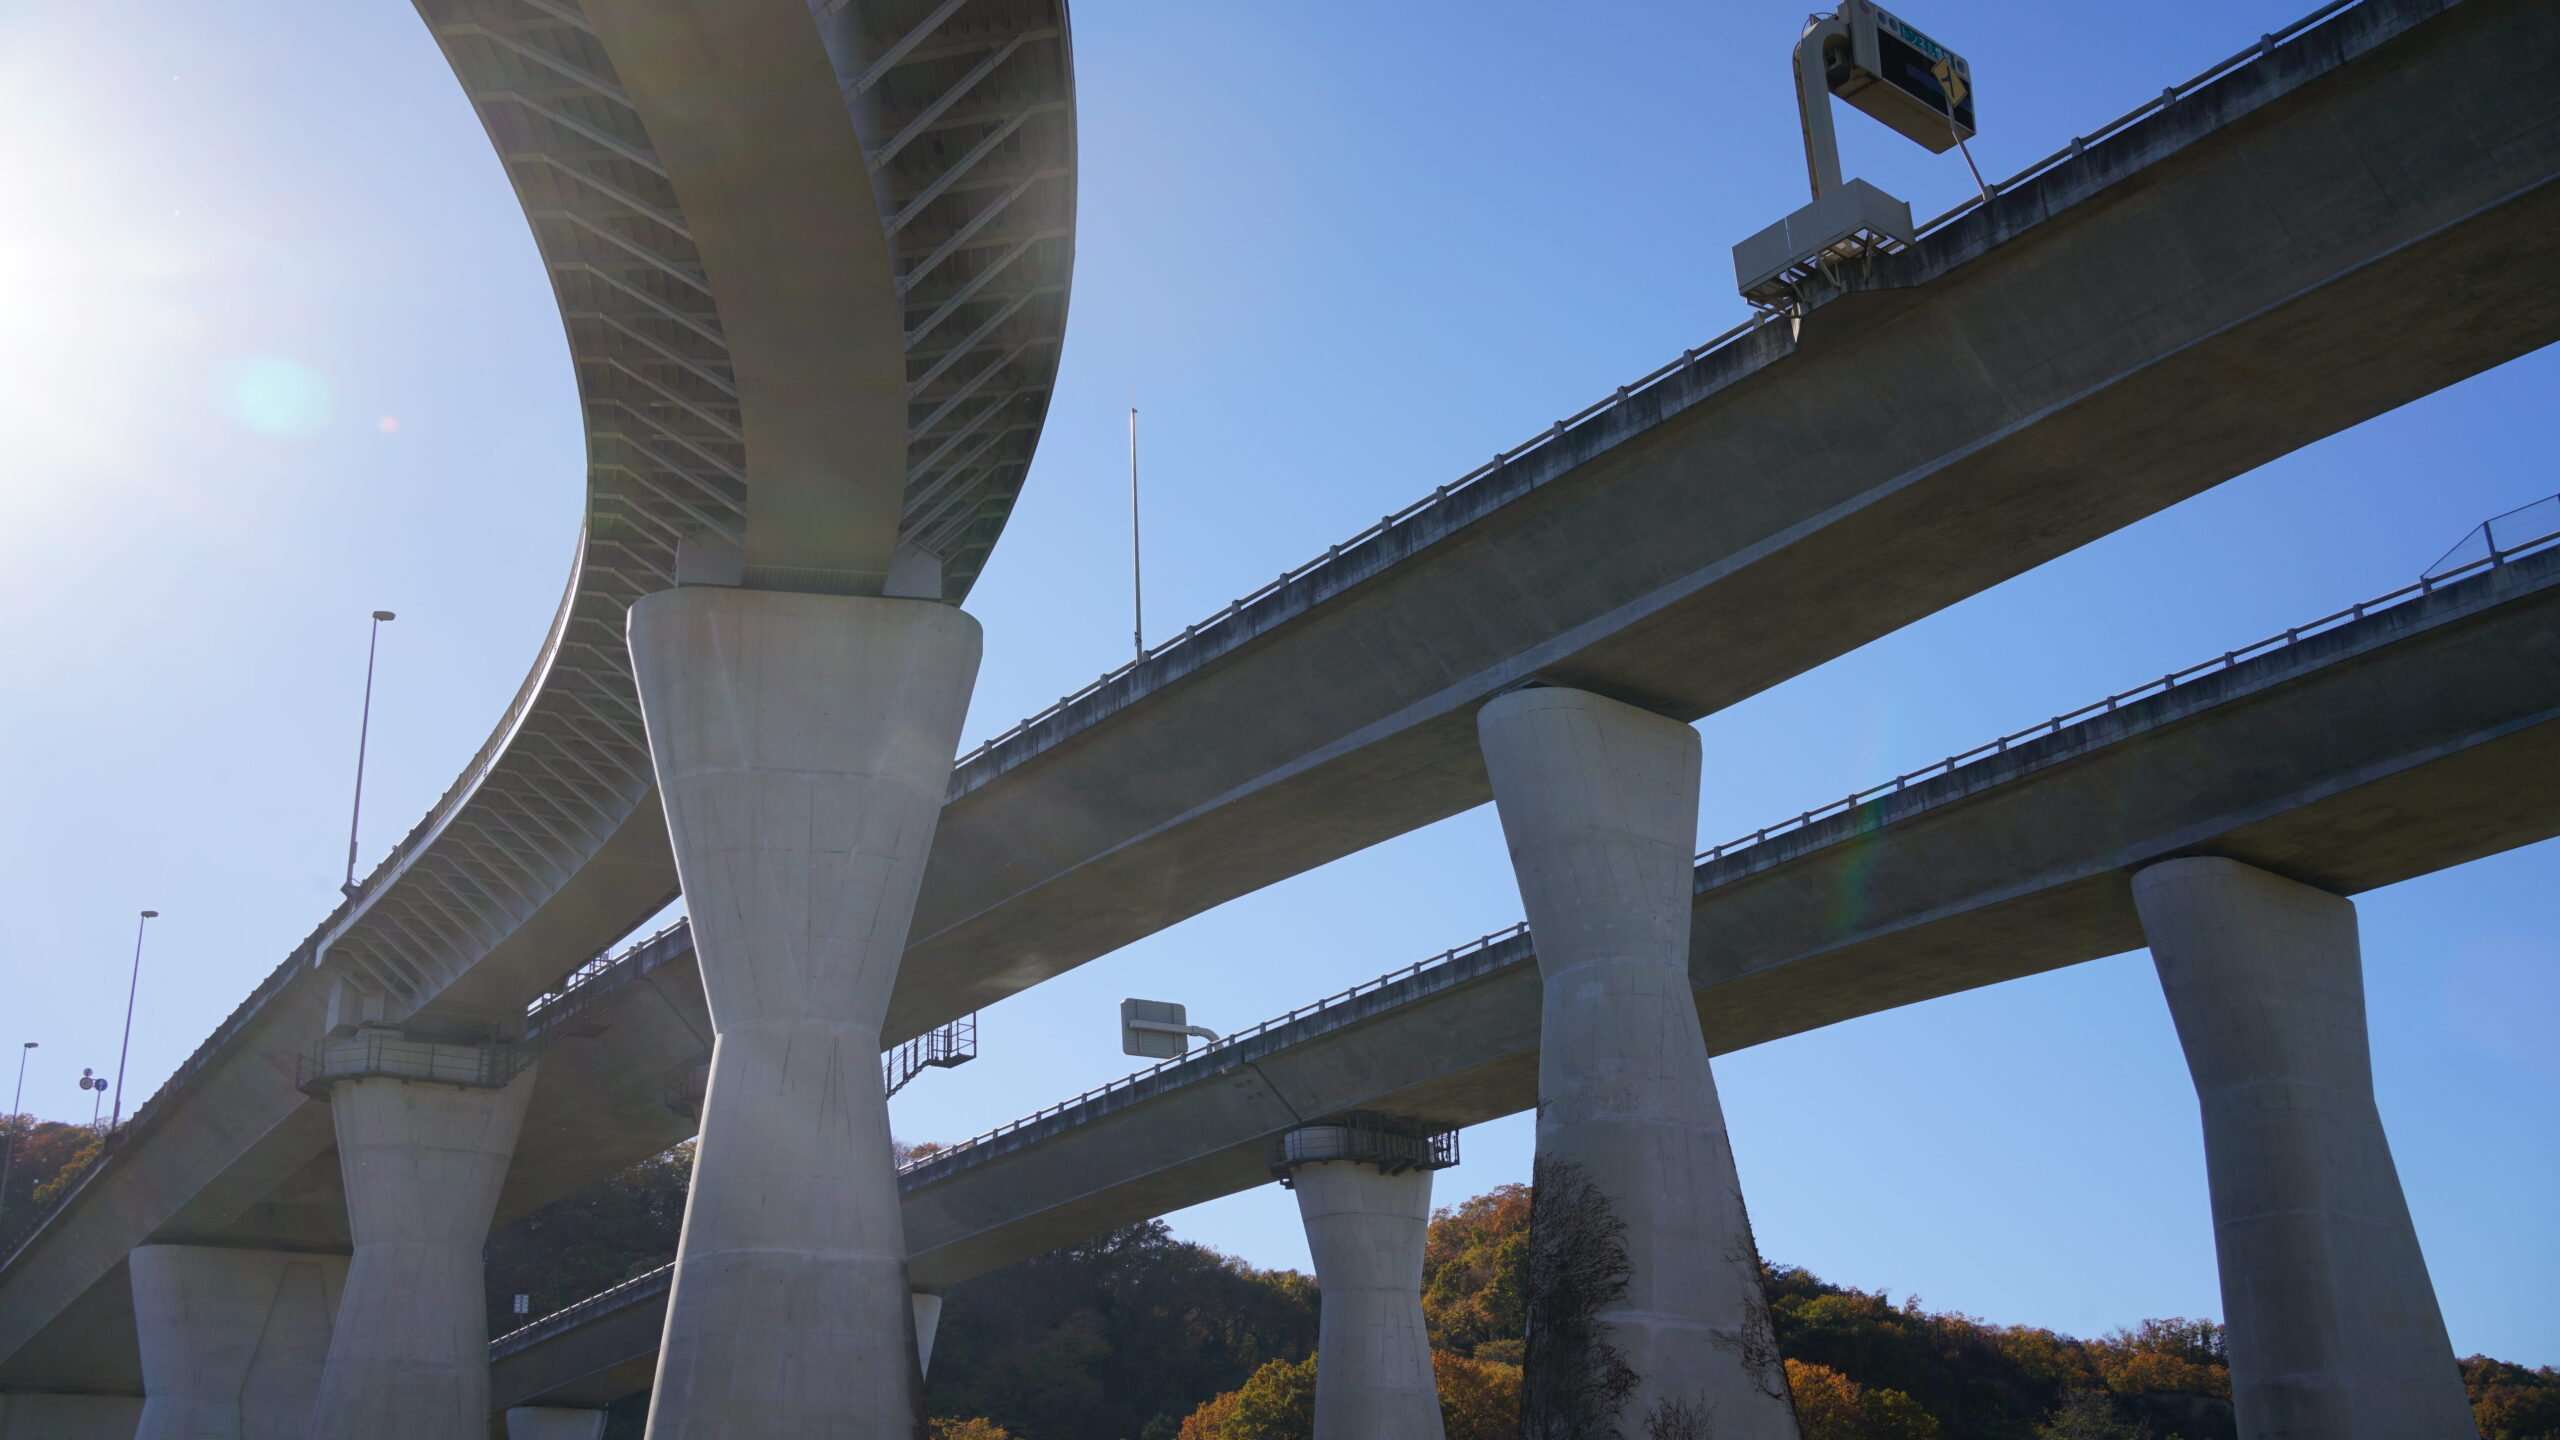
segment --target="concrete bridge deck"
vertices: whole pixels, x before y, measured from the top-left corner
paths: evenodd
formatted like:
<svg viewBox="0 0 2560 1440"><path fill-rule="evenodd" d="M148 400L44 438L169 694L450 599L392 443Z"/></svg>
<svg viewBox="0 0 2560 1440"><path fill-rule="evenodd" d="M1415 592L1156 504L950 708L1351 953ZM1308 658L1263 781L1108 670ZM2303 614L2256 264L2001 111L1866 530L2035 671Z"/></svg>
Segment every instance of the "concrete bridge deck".
<svg viewBox="0 0 2560 1440"><path fill-rule="evenodd" d="M2560 834L2560 536L2529 553L2441 585L2361 607L1887 786L1880 795L1711 850L1696 866L1692 972L1711 1049L1726 1052L1878 1011L2141 947L2128 874L2179 855L2224 855L2348 895ZM1113 1228L1266 1183L1267 1139L1313 1118L1366 1109L1452 1127L1534 1107L1540 993L1530 937L1515 928L1045 1110L907 1167L902 1182L915 1283L938 1288ZM666 1291L660 1270L503 1337L492 1348L502 1403L600 1404L648 1385ZM646 976L690 969L679 931L625 960L633 1009Z"/></svg>
<svg viewBox="0 0 2560 1440"><path fill-rule="evenodd" d="M1467 719L1484 697L1535 676L1702 715L2261 462L2560 337L2560 305L2540 262L2560 212L2560 15L2523 0L2365 0L2020 182L1820 296L1801 320L1761 326L1676 365L1196 630L1141 665L963 762L956 773L887 1037L909 1036L1237 895L1482 802L1487 790ZM644 918L672 889L661 825L644 793L577 800L568 755L525 750L519 794L480 790L480 762L422 833L456 834L446 884L508 898L380 900L428 871L409 850L227 1021L46 1228L0 1265L0 1386L118 1388L124 1253L150 1239L331 1244L327 1115L290 1088L291 1063L322 1026L318 948L359 910L384 945L444 955L412 988L419 1019L502 1016ZM611 627L568 607L549 647L596 674L511 712L499 735L591 733L617 746ZM518 1167L512 1213L594 1180L616 1148L602 1143ZM604 838L497 876L484 863L508 834L569 824L556 803ZM582 1104L572 1063L546 1070L550 1095ZM477 832L452 824L485 798Z"/></svg>

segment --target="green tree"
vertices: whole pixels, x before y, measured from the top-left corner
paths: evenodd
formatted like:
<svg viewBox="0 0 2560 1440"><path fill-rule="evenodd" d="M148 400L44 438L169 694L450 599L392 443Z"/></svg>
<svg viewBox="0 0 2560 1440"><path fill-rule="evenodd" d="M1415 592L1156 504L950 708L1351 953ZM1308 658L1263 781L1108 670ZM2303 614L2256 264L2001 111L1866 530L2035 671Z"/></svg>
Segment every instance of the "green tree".
<svg viewBox="0 0 2560 1440"><path fill-rule="evenodd" d="M1463 1356L1436 1349L1432 1357L1446 1440L1517 1440L1520 1430L1521 1367L1516 1364Z"/></svg>
<svg viewBox="0 0 2560 1440"><path fill-rule="evenodd" d="M5 1203L0 1203L0 1254L31 1231L70 1193L101 1151L100 1137L88 1126L41 1120L28 1113L0 1117L0 1143L14 1144L14 1159L10 1166Z"/></svg>
<svg viewBox="0 0 2560 1440"><path fill-rule="evenodd" d="M1195 1411L1178 1432L1178 1440L1312 1440L1317 1362L1312 1357L1298 1362L1273 1361L1258 1369L1237 1391L1211 1400Z"/></svg>
<svg viewBox="0 0 2560 1440"><path fill-rule="evenodd" d="M2068 1393L2035 1433L2037 1440L2151 1440L2152 1432L2147 1425L2124 1416L2110 1397L2103 1392L2082 1390Z"/></svg>
<svg viewBox="0 0 2560 1440"><path fill-rule="evenodd" d="M688 1141L609 1179L492 1232L485 1271L490 1334L500 1334L671 1262L676 1252L693 1164L694 1144ZM529 1316L514 1315L511 1298L519 1292L531 1296Z"/></svg>
<svg viewBox="0 0 2560 1440"><path fill-rule="evenodd" d="M1941 1432L1935 1420L1910 1397L1900 1391L1870 1389L1829 1367L1788 1359L1785 1370L1803 1440L1939 1440Z"/></svg>
<svg viewBox="0 0 2560 1440"><path fill-rule="evenodd" d="M2476 1354L2461 1361L2461 1370L2483 1440L2560 1440L2560 1371L2548 1366L2534 1370Z"/></svg>
<svg viewBox="0 0 2560 1440"><path fill-rule="evenodd" d="M1296 1362L1313 1355L1318 1301L1312 1282L1293 1271L1261 1271L1201 1246L1176 1240L1161 1221L1150 1221L955 1286L946 1296L929 1387L930 1410L939 1417L981 1416L1036 1440L1169 1440L1206 1399L1236 1389L1272 1361Z"/></svg>
<svg viewBox="0 0 2560 1440"><path fill-rule="evenodd" d="M1457 1355L1519 1364L1525 1327L1529 1243L1530 1187L1513 1183L1434 1213L1426 1242L1423 1307L1432 1345Z"/></svg>

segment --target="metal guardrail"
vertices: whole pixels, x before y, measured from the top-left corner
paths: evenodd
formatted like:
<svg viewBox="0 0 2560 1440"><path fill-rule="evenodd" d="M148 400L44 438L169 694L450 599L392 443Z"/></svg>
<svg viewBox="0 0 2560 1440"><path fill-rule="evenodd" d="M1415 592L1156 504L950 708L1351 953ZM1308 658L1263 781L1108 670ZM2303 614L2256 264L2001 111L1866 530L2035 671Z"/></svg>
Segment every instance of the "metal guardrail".
<svg viewBox="0 0 2560 1440"><path fill-rule="evenodd" d="M2479 525L2422 574L2422 580L2437 580L2485 563L2495 563L2538 546L2560 532L2560 495L2552 495L2490 518ZM2502 528L2507 539L2503 547L2500 540Z"/></svg>
<svg viewBox="0 0 2560 1440"><path fill-rule="evenodd" d="M2282 28L2262 35L2257 43L2208 68L2184 82L2166 87L2161 94L2085 135L2077 136L2066 146L1989 187L1995 197L2027 183L2062 164L2081 158L2088 148L2158 112L2272 52L2279 45L2313 29L2362 4L2365 0L2335 0ZM1917 235L1925 237L1989 202L1978 193L1918 227Z"/></svg>
<svg viewBox="0 0 2560 1440"><path fill-rule="evenodd" d="M605 1002L613 993L651 967L641 962L644 953L688 929L688 920L681 918L616 952L604 951L569 973L554 988L528 1002L525 1011L529 1035L539 1036L559 1032L575 1024L574 1017Z"/></svg>
<svg viewBox="0 0 2560 1440"><path fill-rule="evenodd" d="M2502 549L2492 548L2480 557L2445 569L2433 567L2418 582L2116 694L1829 803L1703 851L1696 857L1701 864L1852 809L1881 796L1903 790L1914 783L1950 773L1973 761L2008 750L2012 745L2057 734L2072 724L2170 690L2187 681L2221 671L2429 593L2445 583L2560 543L2560 496L2495 517L2500 520L2550 507L2551 528ZM2476 536L2487 532L2489 522L2471 532Z"/></svg>
<svg viewBox="0 0 2560 1440"><path fill-rule="evenodd" d="M1455 1128L1423 1131L1371 1112L1355 1112L1292 1129L1271 1137L1267 1149L1267 1166L1286 1188L1294 1188L1289 1175L1298 1165L1339 1161L1372 1164L1392 1175L1415 1169L1434 1170L1452 1167L1460 1162L1459 1133Z"/></svg>
<svg viewBox="0 0 2560 1440"><path fill-rule="evenodd" d="M1554 423L1549 429L1409 504L1228 605L970 750L955 764L955 775L1133 674L1140 667L1197 643L1201 633L1233 624L1247 610L1333 564L1342 556L1438 509L1531 454L1565 438L1571 431L1618 407L1783 316L1760 312L1581 410ZM2009 193L2066 162L2082 157L2089 148L2259 59L2280 44L2301 35L2362 4L2366 0L2335 0L2198 74L2005 179L1989 186L1994 196ZM1919 227L1924 238L1989 202L1977 194Z"/></svg>
<svg viewBox="0 0 2560 1440"><path fill-rule="evenodd" d="M2447 570L2433 570L2413 584L2159 678L1811 810L1699 853L1701 865L1806 827L1922 781L1954 773L1966 764L2004 752L2015 744L2058 734L2068 726L2147 699L2422 597L2447 584L2560 545L2560 496L2495 517L2501 521L2551 505L2555 523L2552 530L2517 541ZM1526 920L1228 1035L1186 1055L1134 1072L907 1163L901 1174L944 1160L974 1147L999 1141L1061 1114L1136 1087L1184 1066L1208 1066L1243 1042L1482 953L1499 944L1528 936Z"/></svg>
<svg viewBox="0 0 2560 1440"><path fill-rule="evenodd" d="M1420 975L1462 963L1505 942L1525 937L1528 929L1525 920L1449 950L1212 1041L1195 1050L1119 1078L968 1139L919 1156L900 1167L902 1173L940 1162L959 1152L1005 1138L1059 1114L1131 1088L1186 1066L1209 1067L1247 1041Z"/></svg>

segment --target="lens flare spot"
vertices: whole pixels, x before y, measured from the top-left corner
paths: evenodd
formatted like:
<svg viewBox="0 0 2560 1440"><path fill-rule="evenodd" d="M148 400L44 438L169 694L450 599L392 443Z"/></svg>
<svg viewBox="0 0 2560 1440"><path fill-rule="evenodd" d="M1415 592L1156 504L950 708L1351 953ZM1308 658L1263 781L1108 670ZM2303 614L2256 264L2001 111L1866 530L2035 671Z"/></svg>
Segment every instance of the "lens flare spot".
<svg viewBox="0 0 2560 1440"><path fill-rule="evenodd" d="M327 385L318 372L303 363L279 356L256 356L244 358L233 367L225 385L225 398L234 417L249 429L262 434L278 436L308 435L322 428L328 420L330 405Z"/></svg>
<svg viewBox="0 0 2560 1440"><path fill-rule="evenodd" d="M376 427L379 432L387 436L397 433L399 426L399 422L395 416L383 415L376 421Z"/></svg>

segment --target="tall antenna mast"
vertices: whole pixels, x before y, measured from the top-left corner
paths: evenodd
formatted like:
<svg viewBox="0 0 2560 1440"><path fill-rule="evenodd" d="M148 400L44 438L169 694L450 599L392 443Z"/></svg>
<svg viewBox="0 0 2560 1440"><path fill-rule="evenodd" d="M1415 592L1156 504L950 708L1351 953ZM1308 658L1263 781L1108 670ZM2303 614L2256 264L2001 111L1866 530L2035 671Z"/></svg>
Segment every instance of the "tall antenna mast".
<svg viewBox="0 0 2560 1440"><path fill-rule="evenodd" d="M1135 402L1135 388L1133 383L1131 406L1129 412L1129 472L1132 551L1133 643L1135 658L1143 661L1146 651L1143 635L1143 603L1137 437L1138 411Z"/></svg>

